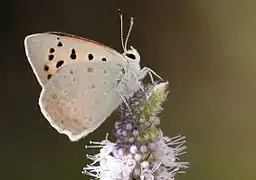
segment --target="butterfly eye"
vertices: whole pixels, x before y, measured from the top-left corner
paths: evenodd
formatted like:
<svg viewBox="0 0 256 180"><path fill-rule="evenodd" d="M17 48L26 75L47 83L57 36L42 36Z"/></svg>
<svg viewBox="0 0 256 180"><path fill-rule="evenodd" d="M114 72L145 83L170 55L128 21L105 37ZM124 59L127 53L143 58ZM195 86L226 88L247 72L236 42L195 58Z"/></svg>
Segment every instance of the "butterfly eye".
<svg viewBox="0 0 256 180"><path fill-rule="evenodd" d="M135 55L131 53L128 53L124 55L130 59L135 60L136 58L136 56Z"/></svg>

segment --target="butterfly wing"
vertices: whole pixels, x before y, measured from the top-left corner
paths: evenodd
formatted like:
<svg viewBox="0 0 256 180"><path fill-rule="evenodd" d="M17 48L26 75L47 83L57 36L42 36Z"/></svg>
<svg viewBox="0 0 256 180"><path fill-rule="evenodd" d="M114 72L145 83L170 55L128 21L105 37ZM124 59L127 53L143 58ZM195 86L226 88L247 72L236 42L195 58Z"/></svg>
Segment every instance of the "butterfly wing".
<svg viewBox="0 0 256 180"><path fill-rule="evenodd" d="M122 101L116 89L116 87L124 74L121 68L109 62L104 63L94 61L96 62L77 62L64 67L49 80L47 84L43 89L39 100L39 104L42 112L51 125L60 133L65 134L69 137L71 141L76 141L98 128L104 121L118 106Z"/></svg>
<svg viewBox="0 0 256 180"><path fill-rule="evenodd" d="M73 63L78 61L87 62L95 61L100 62L110 61L114 64L124 65L125 59L121 54L111 48L97 42L83 38L67 34L61 33L50 32L48 33L41 33L30 35L25 38L25 48L27 57L35 75L41 86L44 87L51 77L53 77L57 71L66 66Z"/></svg>

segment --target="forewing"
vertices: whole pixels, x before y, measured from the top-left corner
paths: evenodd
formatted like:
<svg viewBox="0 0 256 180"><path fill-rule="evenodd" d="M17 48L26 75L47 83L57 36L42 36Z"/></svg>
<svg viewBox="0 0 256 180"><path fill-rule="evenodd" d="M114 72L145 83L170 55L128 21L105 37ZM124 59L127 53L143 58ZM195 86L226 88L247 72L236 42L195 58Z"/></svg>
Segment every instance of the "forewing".
<svg viewBox="0 0 256 180"><path fill-rule="evenodd" d="M36 75L37 79L42 87L48 82L50 78L54 76L57 71L64 67L77 61L88 62L92 61L103 62L109 61L114 64L124 65L125 60L121 54L111 48L97 42L83 38L67 34L61 33L55 33L41 33L30 35L25 38L25 48L27 57L35 75Z"/></svg>

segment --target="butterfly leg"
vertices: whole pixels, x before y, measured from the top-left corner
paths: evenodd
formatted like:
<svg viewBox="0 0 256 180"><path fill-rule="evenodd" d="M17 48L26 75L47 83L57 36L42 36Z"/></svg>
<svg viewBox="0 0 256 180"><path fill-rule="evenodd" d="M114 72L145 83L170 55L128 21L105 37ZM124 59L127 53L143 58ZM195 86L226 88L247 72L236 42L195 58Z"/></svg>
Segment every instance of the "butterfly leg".
<svg viewBox="0 0 256 180"><path fill-rule="evenodd" d="M125 97L124 97L119 93L120 96L123 101L123 102L127 108L130 112L132 115L131 107L130 109L129 105L126 100Z"/></svg>
<svg viewBox="0 0 256 180"><path fill-rule="evenodd" d="M135 81L138 85L139 89L147 96L147 94L144 87L141 82L144 78L146 75L147 74L143 75L139 74L139 77L137 74L133 73L133 77L134 76L136 80Z"/></svg>
<svg viewBox="0 0 256 180"><path fill-rule="evenodd" d="M140 71L138 76L134 76L137 78L137 82L139 82L143 80L147 74L150 76L151 82L153 84L155 83L154 79L152 74L153 74L157 77L162 80L162 78L154 72L154 71L147 67L145 67L140 70L142 71ZM140 85L142 84L139 85L141 90L145 93L146 96L148 96L145 90L144 89L144 88L144 87Z"/></svg>
<svg viewBox="0 0 256 180"><path fill-rule="evenodd" d="M151 74L151 78L152 76L152 74L156 76L156 77L162 81L164 80L156 73L156 72L151 69L147 67L146 68L149 74Z"/></svg>
<svg viewBox="0 0 256 180"><path fill-rule="evenodd" d="M147 98L148 95L146 91L145 90L144 86L142 85L141 84L140 82L139 87L141 90L146 96Z"/></svg>
<svg viewBox="0 0 256 180"><path fill-rule="evenodd" d="M143 67L145 68L142 68L139 74L139 79L144 79L147 74L149 75L152 83L154 83L155 82L153 76L154 75L162 81L164 80L155 72L151 69L147 67Z"/></svg>

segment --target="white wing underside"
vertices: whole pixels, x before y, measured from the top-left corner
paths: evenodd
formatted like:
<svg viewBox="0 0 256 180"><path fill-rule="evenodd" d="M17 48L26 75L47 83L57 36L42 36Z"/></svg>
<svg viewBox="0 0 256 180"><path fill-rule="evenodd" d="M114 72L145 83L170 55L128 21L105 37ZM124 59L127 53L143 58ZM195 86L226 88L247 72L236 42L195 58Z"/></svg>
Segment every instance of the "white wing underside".
<svg viewBox="0 0 256 180"><path fill-rule="evenodd" d="M123 75L123 74L119 66L114 65L111 63L91 62L89 63L83 62L75 63L68 66L64 67L54 75L43 89L40 96L39 103L42 112L53 127L60 133L65 134L73 141L79 140L80 138L85 136L99 127L110 114L120 105L122 101L116 89L116 87Z"/></svg>
<svg viewBox="0 0 256 180"><path fill-rule="evenodd" d="M26 54L28 58L30 64L37 79L42 87L48 82L48 77L49 73L52 77L60 68L79 61L86 62L90 62L95 61L100 62L111 62L113 64L118 64L124 67L127 62L124 57L119 53L113 49L107 46L103 45L91 40L71 35L67 36L50 33L39 33L25 37L25 46ZM59 61L64 61L63 65L58 68L56 66ZM89 60L88 54L90 54L93 56L93 60ZM70 58L72 54L75 55L75 59ZM49 70L45 71L45 66L47 66ZM106 61L102 61L104 57Z"/></svg>
<svg viewBox="0 0 256 180"><path fill-rule="evenodd" d="M120 96L129 98L138 88L136 76L129 69L127 60L124 56L113 49L91 40L70 35L64 35L57 33L39 33L25 37L25 44L26 54L30 64L37 79L42 87L42 91L40 96L39 103L42 113L54 128L60 133L65 134L69 137L71 141L76 141L98 128L115 109L121 104L122 100ZM138 70L140 70L139 63Z"/></svg>

